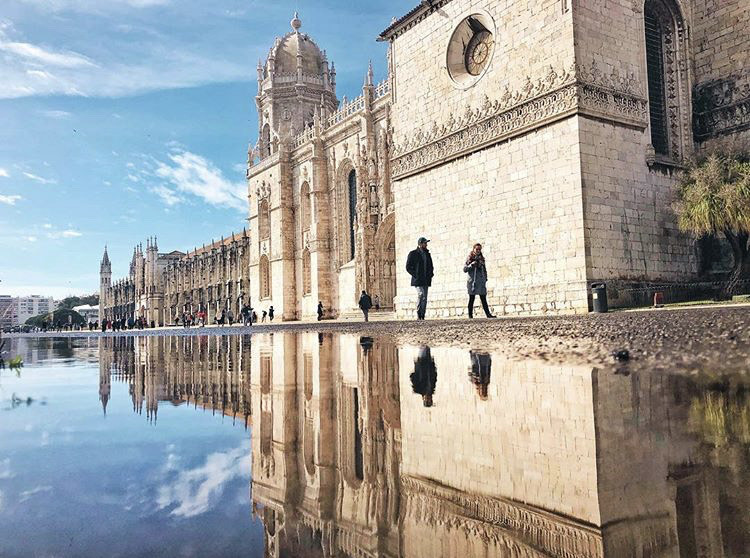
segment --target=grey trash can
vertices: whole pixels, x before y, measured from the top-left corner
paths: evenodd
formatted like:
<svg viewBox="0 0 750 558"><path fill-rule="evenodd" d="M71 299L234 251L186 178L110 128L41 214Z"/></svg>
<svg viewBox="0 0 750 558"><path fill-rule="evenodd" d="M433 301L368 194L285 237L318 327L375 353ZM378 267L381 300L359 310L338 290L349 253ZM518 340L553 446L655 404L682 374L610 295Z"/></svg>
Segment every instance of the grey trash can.
<svg viewBox="0 0 750 558"><path fill-rule="evenodd" d="M595 283L591 285L593 305L593 312L598 313L608 313L608 304L606 288L606 283Z"/></svg>

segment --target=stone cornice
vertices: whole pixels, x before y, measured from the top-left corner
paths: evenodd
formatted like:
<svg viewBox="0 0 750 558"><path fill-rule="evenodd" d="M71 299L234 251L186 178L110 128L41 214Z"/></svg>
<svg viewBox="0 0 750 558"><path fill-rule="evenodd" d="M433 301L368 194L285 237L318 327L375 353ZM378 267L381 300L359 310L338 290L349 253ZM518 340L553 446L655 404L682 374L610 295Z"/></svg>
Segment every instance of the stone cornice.
<svg viewBox="0 0 750 558"><path fill-rule="evenodd" d="M378 36L378 41L393 40L422 21L431 14L448 4L452 0L424 0L403 16L394 22Z"/></svg>
<svg viewBox="0 0 750 558"><path fill-rule="evenodd" d="M467 106L463 114L458 116L451 114L447 122L440 125L435 121L429 131L418 130L415 134L396 143L391 157L393 179L401 179L543 126L575 114L580 114L644 130L648 124L647 101L637 89L633 75L603 74L595 63L588 67L576 66L560 71L550 67L546 76L534 82L529 76L522 90L512 93L507 87L501 98L492 101L486 95L481 106L476 108Z"/></svg>
<svg viewBox="0 0 750 558"><path fill-rule="evenodd" d="M405 516L419 522L445 529L463 529L487 542L502 545L510 542L521 543L548 556L560 558L598 558L603 556L603 544L601 530L569 518L506 499L469 494L424 478L402 475L401 480L402 491L406 504Z"/></svg>

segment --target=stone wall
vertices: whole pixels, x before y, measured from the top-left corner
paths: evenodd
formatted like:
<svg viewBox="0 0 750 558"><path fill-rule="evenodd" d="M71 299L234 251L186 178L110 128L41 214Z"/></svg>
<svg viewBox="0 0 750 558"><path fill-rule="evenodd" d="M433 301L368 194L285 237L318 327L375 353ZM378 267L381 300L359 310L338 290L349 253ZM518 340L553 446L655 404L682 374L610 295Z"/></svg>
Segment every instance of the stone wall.
<svg viewBox="0 0 750 558"><path fill-rule="evenodd" d="M396 221L397 309L400 316L410 316L414 311L414 292L404 266L408 252L416 247L417 237L424 235L432 240L430 246L435 270L427 317L466 315L467 276L462 269L473 243L482 242L487 260L489 280L488 291L490 304L498 314L586 311L585 262L577 125L574 119L568 119L507 142L396 182L394 186L395 201L398 213Z"/></svg>
<svg viewBox="0 0 750 558"><path fill-rule="evenodd" d="M486 400L482 400L468 374L471 364L469 351L452 348L432 348L431 355L438 371L433 407L424 407L421 396L413 392L409 376L414 370L419 348L403 347L399 352L401 409L402 437L402 475L429 479L443 486L475 495L510 499L596 525L600 522L597 495L596 453L591 374L591 368L548 366L539 362L511 362L494 355Z"/></svg>
<svg viewBox="0 0 750 558"><path fill-rule="evenodd" d="M396 209L397 311L401 317L414 315L414 295L403 263L419 236L428 236L436 270L427 317L466 315L466 276L461 268L474 242L483 243L488 261L490 303L498 314L583 311L587 310L577 123L564 119L572 98L560 88L571 82L568 72L574 61L572 15L560 1L532 3L487 1L481 2L449 2L395 39L392 53L395 68L393 117L395 130L394 191ZM495 26L495 51L484 75L469 89L455 84L446 68L446 51L455 26L471 13L484 13L490 16ZM479 122L487 114L498 114L500 128L509 140L491 148L481 144L488 128Z"/></svg>

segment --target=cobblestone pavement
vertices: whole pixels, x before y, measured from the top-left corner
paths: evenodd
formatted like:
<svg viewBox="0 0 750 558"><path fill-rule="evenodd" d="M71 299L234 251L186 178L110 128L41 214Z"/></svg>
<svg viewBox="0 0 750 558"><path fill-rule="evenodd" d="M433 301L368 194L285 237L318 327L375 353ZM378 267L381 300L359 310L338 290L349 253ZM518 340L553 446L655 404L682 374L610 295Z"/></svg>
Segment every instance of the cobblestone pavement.
<svg viewBox="0 0 750 558"><path fill-rule="evenodd" d="M626 366L634 368L665 369L679 368L688 371L750 371L750 309L746 307L725 307L614 313L600 315L570 316L464 320L355 322L274 323L247 327L165 328L114 333L80 332L13 334L6 337L110 336L235 335L296 331L338 332L392 338L401 343L457 346L489 349L503 353L513 358L539 358L551 361L607 364L615 362L612 351L628 350L630 358Z"/></svg>

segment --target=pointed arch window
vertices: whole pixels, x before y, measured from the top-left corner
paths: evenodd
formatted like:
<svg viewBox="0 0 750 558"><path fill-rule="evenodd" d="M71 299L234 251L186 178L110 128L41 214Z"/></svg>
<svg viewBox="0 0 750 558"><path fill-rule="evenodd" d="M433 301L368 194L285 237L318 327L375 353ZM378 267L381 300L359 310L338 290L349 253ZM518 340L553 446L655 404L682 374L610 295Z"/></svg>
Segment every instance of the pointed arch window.
<svg viewBox="0 0 750 558"><path fill-rule="evenodd" d="M349 219L349 230L350 252L350 259L354 259L355 255L355 223L356 219L357 193L357 180L356 171L352 170L348 176L348 197Z"/></svg>
<svg viewBox="0 0 750 558"><path fill-rule="evenodd" d="M311 294L311 255L309 249L305 248L303 251L302 259L303 277L303 295L307 295Z"/></svg>
<svg viewBox="0 0 750 558"><path fill-rule="evenodd" d="M259 264L260 272L260 299L267 299L271 298L271 275L270 264L267 255L262 255L260 259L260 266Z"/></svg>
<svg viewBox="0 0 750 558"><path fill-rule="evenodd" d="M688 97L687 92L687 76L680 66L680 60L684 58L685 43L682 19L678 9L672 0L646 0L644 7L644 24L649 110L650 138L655 155L678 161L682 157L684 129L683 114Z"/></svg>
<svg viewBox="0 0 750 558"><path fill-rule="evenodd" d="M311 197L309 184L306 182L302 184L300 195L301 194L300 206L301 212L301 224L303 232L310 230L312 217L311 212Z"/></svg>
<svg viewBox="0 0 750 558"><path fill-rule="evenodd" d="M270 126L267 122L262 129L260 140L260 154L261 158L265 158L271 155L271 141Z"/></svg>
<svg viewBox="0 0 750 558"><path fill-rule="evenodd" d="M259 207L259 239L264 240L270 238L270 232L271 228L270 223L270 209L268 200L265 199L260 202Z"/></svg>

